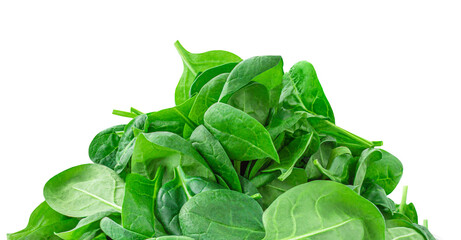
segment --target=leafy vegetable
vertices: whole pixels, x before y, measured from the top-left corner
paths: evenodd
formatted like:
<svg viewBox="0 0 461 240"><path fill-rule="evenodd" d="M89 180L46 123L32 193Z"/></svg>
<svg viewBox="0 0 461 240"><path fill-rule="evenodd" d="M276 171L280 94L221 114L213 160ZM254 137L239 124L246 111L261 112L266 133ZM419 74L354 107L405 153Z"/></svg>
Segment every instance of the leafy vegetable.
<svg viewBox="0 0 461 240"><path fill-rule="evenodd" d="M229 240L236 239L261 239L264 235L264 229L262 223L262 210L258 203L249 196L233 191L221 189L209 191L198 194L185 203L181 211L179 217L181 228L185 235L197 239Z"/></svg>
<svg viewBox="0 0 461 240"><path fill-rule="evenodd" d="M216 103L209 108L205 114L204 121L205 125L208 129L221 143L231 159L241 161L258 159L267 157L271 158L277 162L279 162L279 158L277 152L268 132L258 121L242 111L222 103Z"/></svg>
<svg viewBox="0 0 461 240"><path fill-rule="evenodd" d="M125 189L125 183L113 170L102 165L94 164L83 164L64 171L50 179L45 185L44 190L44 195L47 203L56 211L64 215L74 217L86 217L104 211L114 210L120 212Z"/></svg>
<svg viewBox="0 0 461 240"><path fill-rule="evenodd" d="M25 229L7 236L9 240L35 239L124 240L176 240L207 239L286 240L305 239L390 240L397 239L420 240L436 240L428 229L427 220L420 226L415 204L406 202L407 190L406 186L399 205L387 196L397 187L403 173L402 163L392 154L378 147L382 145L382 141L370 141L337 126L332 108L325 94L312 64L305 61L298 62L285 74L283 70L283 59L279 56L258 56L243 60L234 54L226 51L212 51L196 54L190 53L176 41L175 45L183 61L184 70L175 92L175 106L148 113L132 108L128 111L113 110L114 115L132 118L127 124L110 127L97 134L91 142L88 151L90 159L94 164L84 164L66 170L49 179L44 188L45 201L33 212Z"/></svg>
<svg viewBox="0 0 461 240"><path fill-rule="evenodd" d="M264 213L263 219L266 232L265 239L322 239L327 240L340 238L353 240L356 239L363 239L384 240L385 225L384 220L378 209L371 203L354 192L344 185L330 181L312 181L295 187L278 197ZM335 209L335 214L331 213L332 209Z"/></svg>
<svg viewBox="0 0 461 240"><path fill-rule="evenodd" d="M175 95L175 100L176 106L186 101L189 97L190 88L194 80L199 73L213 67L228 63L240 62L241 60L239 57L232 53L224 51L210 51L202 53L197 54L191 53L185 49L181 45L178 40L175 44L177 50L182 59L184 66L184 70L179 82L176 88Z"/></svg>

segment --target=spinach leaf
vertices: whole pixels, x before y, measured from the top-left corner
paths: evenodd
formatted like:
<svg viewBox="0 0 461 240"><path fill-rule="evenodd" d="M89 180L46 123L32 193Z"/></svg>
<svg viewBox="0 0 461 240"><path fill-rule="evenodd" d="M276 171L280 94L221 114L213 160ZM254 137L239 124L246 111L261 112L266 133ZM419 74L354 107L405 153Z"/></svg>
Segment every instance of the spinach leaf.
<svg viewBox="0 0 461 240"><path fill-rule="evenodd" d="M192 146L201 154L215 174L223 179L223 180L230 189L241 192L242 190L240 183L238 174L233 167L231 162L220 142L202 125L195 129L191 136L190 141L192 142Z"/></svg>
<svg viewBox="0 0 461 240"><path fill-rule="evenodd" d="M131 158L133 153L134 145L136 139L135 134L135 129L143 131L147 131L149 126L148 117L144 114L136 117L128 123L125 127L124 133L121 138L119 144L116 156L116 164L114 170L119 174L125 169Z"/></svg>
<svg viewBox="0 0 461 240"><path fill-rule="evenodd" d="M89 156L91 160L95 163L101 164L113 169L114 169L116 162L116 154L118 149L120 138L121 138L119 134L124 132L125 127L124 123L123 125L118 125L104 130L100 132L95 136L90 144L89 149Z"/></svg>
<svg viewBox="0 0 461 240"><path fill-rule="evenodd" d="M27 227L22 230L15 233L8 234L7 237L8 240L26 240L47 239L52 240L56 239L60 239L59 237L54 235L54 232L66 231L73 228L78 222L78 219L68 217L61 214L52 209L46 202L43 202L31 213Z"/></svg>
<svg viewBox="0 0 461 240"><path fill-rule="evenodd" d="M236 108L241 110L257 120L263 125L265 125L271 108L270 101L270 96L269 92L265 86L259 83L255 82L242 88L233 94L230 98L227 103L232 106Z"/></svg>
<svg viewBox="0 0 461 240"><path fill-rule="evenodd" d="M365 191L362 194L363 198L364 197L374 204L383 211L391 212L395 212L396 210L396 206L394 202L390 199L388 198L386 193L384 189L379 185L375 183L372 183L367 186Z"/></svg>
<svg viewBox="0 0 461 240"><path fill-rule="evenodd" d="M245 239L250 240L263 238L264 234L264 228L262 222L262 217L263 211L257 202L250 197L244 194L229 190L219 189L200 193L191 198L181 209L179 216L180 225L184 235L198 239L209 240L234 240Z"/></svg>
<svg viewBox="0 0 461 240"><path fill-rule="evenodd" d="M203 124L204 115L208 108L218 101L220 95L225 82L229 74L225 73L219 75L212 79L207 83L206 83L197 95L193 105L189 114L189 118L193 121L198 124Z"/></svg>
<svg viewBox="0 0 461 240"><path fill-rule="evenodd" d="M187 117L188 116L195 101L195 97L192 97L180 105L174 107L161 110L156 112L152 112L147 114L149 125L148 132L165 131L175 133L179 135L183 134L184 129L186 126L191 128L195 128L196 124Z"/></svg>
<svg viewBox="0 0 461 240"><path fill-rule="evenodd" d="M176 88L175 95L175 100L176 106L186 101L189 97L190 89L193 82L196 77L199 73L204 71L210 68L218 66L227 63L241 62L241 58L232 53L224 51L210 51L202 53L196 54L188 52L178 41L174 44L183 62L184 66L184 70L182 75Z"/></svg>
<svg viewBox="0 0 461 240"><path fill-rule="evenodd" d="M111 169L102 165L94 164L83 164L64 171L51 178L45 185L44 190L44 195L47 203L56 211L64 215L74 217L86 217L100 212L113 210L121 212L121 206L123 199L125 188L125 184L121 178Z"/></svg>
<svg viewBox="0 0 461 240"><path fill-rule="evenodd" d="M401 227L396 227L394 228L390 228L386 229L386 240L426 240L423 236L413 229L409 228Z"/></svg>
<svg viewBox="0 0 461 240"><path fill-rule="evenodd" d="M105 217L118 213L114 211L105 211L97 213L82 219L78 223L76 227L68 231L56 233L55 234L62 239L66 240L83 239L92 239L100 233L100 220Z"/></svg>
<svg viewBox="0 0 461 240"><path fill-rule="evenodd" d="M315 70L311 63L305 61L301 61L292 66L289 72L284 75L283 80L283 84L284 86L280 97L280 101L283 107L287 109L300 110L309 112L318 115L326 116L333 124L335 121L333 111L324 93L319 81Z"/></svg>
<svg viewBox="0 0 461 240"><path fill-rule="evenodd" d="M104 233L108 236L113 240L144 240L150 237L131 231L126 229L114 221L109 218L106 217L101 220L100 226Z"/></svg>
<svg viewBox="0 0 461 240"><path fill-rule="evenodd" d="M268 132L258 121L242 111L223 103L216 103L207 110L204 117L204 123L207 128L221 143L229 156L232 160L241 161L259 159L269 157L279 163L279 157Z"/></svg>
<svg viewBox="0 0 461 240"><path fill-rule="evenodd" d="M328 169L326 169L319 163L316 158L313 162L314 164L322 174L330 179L330 180L345 184L352 184L354 176L358 159L352 156L348 148L342 147L338 147L333 149L329 158L332 159L328 165L330 165ZM337 152L340 151L344 149L346 152Z"/></svg>
<svg viewBox="0 0 461 240"><path fill-rule="evenodd" d="M310 158L308 163L307 164L305 169L307 173L309 180L312 180L321 179L322 175L322 174L319 170L314 164L314 160L317 160L322 167L327 167L329 163L330 157L333 150L336 146L336 141L334 138L330 137L326 137L321 140L321 142L318 151L313 154Z"/></svg>
<svg viewBox="0 0 461 240"><path fill-rule="evenodd" d="M346 186L332 181L314 181L294 187L278 197L269 207L264 213L263 220L266 231L266 235L264 239L272 240L281 239L311 239L334 240L338 239L359 240L371 239L376 240L384 240L385 234L385 225L384 220L378 209L370 202L360 196ZM331 213L334 208L334 214Z"/></svg>
<svg viewBox="0 0 461 240"><path fill-rule="evenodd" d="M236 62L234 63L228 63L224 64L214 67L208 69L199 74L196 78L192 84L190 88L190 97L194 96L195 95L201 90L204 85L217 76L222 74L223 73L230 73L233 68L239 63Z"/></svg>
<svg viewBox="0 0 461 240"><path fill-rule="evenodd" d="M192 197L198 193L215 189L220 189L224 187L216 183L207 181L197 177L188 178L179 166L175 170L175 175L174 179L162 186L159 191L155 208L156 214L168 233L176 235L181 235L181 228L180 230L178 215L182 206Z"/></svg>
<svg viewBox="0 0 461 240"><path fill-rule="evenodd" d="M270 166L262 172L268 172L276 170L279 170L283 173L279 176L279 180L283 181L289 177L298 160L302 157L304 153L307 149L313 138L314 134L312 131L310 134L300 136L295 138L286 146L279 152L280 159L280 163L273 162Z"/></svg>
<svg viewBox="0 0 461 240"><path fill-rule="evenodd" d="M263 209L268 208L273 201L282 194L292 188L296 186L307 182L307 177L306 172L302 169L298 168L294 168L291 173L285 180L275 179L271 182L260 187L258 189L262 196Z"/></svg>
<svg viewBox="0 0 461 240"><path fill-rule="evenodd" d="M202 156L193 148L191 143L180 136L176 134L168 132L156 132L152 133L144 133L138 136L135 146L132 161L132 172L137 173L152 179L154 174L158 167L162 166L166 168L164 182L173 179L174 168L180 165L187 175L202 177L211 181L216 181L215 176Z"/></svg>
<svg viewBox="0 0 461 240"><path fill-rule="evenodd" d="M155 198L161 185L161 180L163 177L164 168L158 168L154 180L150 180L145 177L138 174L129 174L126 179L125 195L124 197L122 211L122 224L124 228L134 232L136 232L146 236L154 236L156 227L162 228L162 226L154 226L161 223L155 222L156 218L153 211L155 203Z"/></svg>
<svg viewBox="0 0 461 240"><path fill-rule="evenodd" d="M283 59L279 56L257 56L245 60L239 63L231 72L225 84L219 100L221 102L227 102L232 95L252 81L261 83L270 90L278 86L282 83L283 73Z"/></svg>
<svg viewBox="0 0 461 240"><path fill-rule="evenodd" d="M354 180L354 184L357 188L357 192L360 193L362 185L366 182L374 182L380 186L385 190L386 194L390 194L395 188L400 180L402 175L403 169L401 162L394 156L386 151L381 149L365 149L362 153L358 161L358 165L356 175Z"/></svg>

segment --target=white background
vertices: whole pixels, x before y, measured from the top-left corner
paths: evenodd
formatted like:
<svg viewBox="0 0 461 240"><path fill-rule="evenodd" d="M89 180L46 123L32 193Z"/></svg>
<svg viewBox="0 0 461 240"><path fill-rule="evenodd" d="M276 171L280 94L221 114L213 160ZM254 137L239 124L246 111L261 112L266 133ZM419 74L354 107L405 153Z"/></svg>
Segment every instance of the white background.
<svg viewBox="0 0 461 240"><path fill-rule="evenodd" d="M460 7L453 1L384 1L380 3L368 1L231 1L227 2L209 1L174 1L158 4L151 1L1 1L0 6L0 79L1 173L0 236L25 228L29 214L43 200L42 187L50 177L72 166L89 162L87 148L94 135L104 128L129 121L111 114L112 109L128 110L130 105L146 112L173 106L175 87L182 71L182 63L173 46L177 39L192 52L220 49L231 51L245 58L257 55L277 54L283 56L286 70L298 60L307 60L313 63L337 118L337 124L365 138L384 141L384 148L400 158L404 165L404 175L398 188L391 196L400 203L401 186L409 185L408 199L416 204L421 221L428 218L431 231L441 239L459 239L459 201L461 161L459 152L460 144L461 62Z"/></svg>

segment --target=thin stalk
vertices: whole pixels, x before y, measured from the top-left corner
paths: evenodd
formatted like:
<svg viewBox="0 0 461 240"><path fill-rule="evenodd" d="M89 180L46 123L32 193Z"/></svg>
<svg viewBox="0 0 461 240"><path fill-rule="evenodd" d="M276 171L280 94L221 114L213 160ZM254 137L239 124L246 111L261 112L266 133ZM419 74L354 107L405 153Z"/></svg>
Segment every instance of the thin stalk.
<svg viewBox="0 0 461 240"><path fill-rule="evenodd" d="M406 205L407 198L408 186L404 186L403 189L402 197L401 202L399 207L399 211L400 213L404 213L404 212Z"/></svg>
<svg viewBox="0 0 461 240"><path fill-rule="evenodd" d="M423 222L423 226L428 229L428 219L424 219Z"/></svg>
<svg viewBox="0 0 461 240"><path fill-rule="evenodd" d="M132 107L131 107L130 111L132 112L130 113L133 113L137 115L141 115L144 114L144 113Z"/></svg>
<svg viewBox="0 0 461 240"><path fill-rule="evenodd" d="M233 163L234 167L234 168L239 175L241 175L240 170L241 172L241 162L239 161L235 161L235 159Z"/></svg>
<svg viewBox="0 0 461 240"><path fill-rule="evenodd" d="M113 110L112 114L123 117L134 118L137 116L136 114L129 112L118 110Z"/></svg>
<svg viewBox="0 0 461 240"><path fill-rule="evenodd" d="M325 124L331 126L329 127L335 128L335 130L341 134L362 144L366 146L371 147L375 146L376 145L372 142L356 135L338 126L327 120L323 120ZM379 143L377 140L375 143Z"/></svg>

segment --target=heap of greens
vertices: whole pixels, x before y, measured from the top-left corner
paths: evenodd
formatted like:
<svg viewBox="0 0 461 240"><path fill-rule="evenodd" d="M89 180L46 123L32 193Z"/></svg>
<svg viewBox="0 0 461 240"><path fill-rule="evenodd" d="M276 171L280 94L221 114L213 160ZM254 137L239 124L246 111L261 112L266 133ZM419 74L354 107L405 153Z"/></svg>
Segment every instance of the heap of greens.
<svg viewBox="0 0 461 240"><path fill-rule="evenodd" d="M44 187L45 201L36 208L24 230L8 235L8 239L106 239L123 240L166 239L280 240L311 239L386 240L397 239L404 240L435 239L427 229L427 223L419 225L415 205L406 203L406 187L400 204L395 204L388 196L396 187L404 171L401 163L395 156L380 148L382 142L369 141L337 126L333 112L311 63L304 61L298 62L286 73L283 69L283 62L281 56L258 56L243 60L234 54L224 51L210 51L198 54L190 53L177 42L176 47L183 61L184 69L175 93L175 107L147 113L132 108L129 112L115 110L114 114L132 119L128 123L111 127L98 133L89 146L89 157L95 164L85 164L70 168L51 178Z"/></svg>

